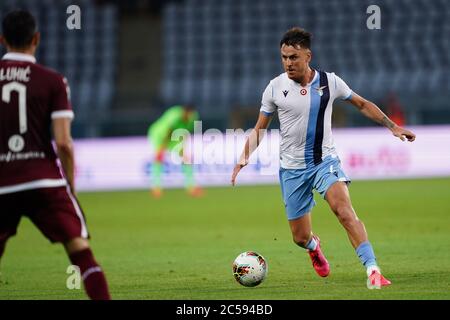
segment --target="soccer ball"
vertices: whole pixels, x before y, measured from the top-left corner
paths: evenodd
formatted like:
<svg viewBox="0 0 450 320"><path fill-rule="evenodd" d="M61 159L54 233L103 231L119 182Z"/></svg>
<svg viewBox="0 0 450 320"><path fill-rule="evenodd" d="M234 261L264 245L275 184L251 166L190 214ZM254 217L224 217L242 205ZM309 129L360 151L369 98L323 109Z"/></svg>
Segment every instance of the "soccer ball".
<svg viewBox="0 0 450 320"><path fill-rule="evenodd" d="M249 287L253 287L258 285L264 280L267 275L268 271L268 266L266 261L263 256L255 252L249 251L240 254L234 261L232 267L233 275L237 282L244 286Z"/></svg>

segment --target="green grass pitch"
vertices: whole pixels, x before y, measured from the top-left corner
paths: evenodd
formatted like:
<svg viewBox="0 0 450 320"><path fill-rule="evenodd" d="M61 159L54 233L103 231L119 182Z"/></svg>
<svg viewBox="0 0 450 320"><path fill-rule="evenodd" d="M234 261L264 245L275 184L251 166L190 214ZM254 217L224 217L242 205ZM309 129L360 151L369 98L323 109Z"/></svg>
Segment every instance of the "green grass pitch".
<svg viewBox="0 0 450 320"><path fill-rule="evenodd" d="M146 191L80 193L79 198L87 217L89 229L92 235L91 244L97 259L105 270L113 299L330 299L450 299L450 179L429 179L394 181L354 181L350 188L354 208L365 224L383 273L393 282L392 286L379 290L368 290L365 285L366 275L342 228L324 200L315 194L317 205L313 212L313 230L321 237L323 250L332 266L329 278L320 278L314 272L307 254L292 242L281 199L279 186L245 186L206 189L206 196L200 199L189 198L182 190L167 190L163 198L154 201ZM16 236L10 240L1 264L0 299L87 299L83 290L70 290L66 288L68 260L61 245L51 245L27 219L23 219ZM257 251L267 259L269 267L268 278L256 288L241 287L233 278L231 270L232 260L240 253L248 250Z"/></svg>

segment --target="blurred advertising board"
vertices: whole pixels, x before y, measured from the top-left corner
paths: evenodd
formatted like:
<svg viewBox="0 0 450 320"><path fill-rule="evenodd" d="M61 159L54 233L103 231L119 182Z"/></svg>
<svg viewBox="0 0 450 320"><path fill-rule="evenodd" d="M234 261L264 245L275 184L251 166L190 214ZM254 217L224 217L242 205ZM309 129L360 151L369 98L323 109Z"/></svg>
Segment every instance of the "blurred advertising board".
<svg viewBox="0 0 450 320"><path fill-rule="evenodd" d="M417 139L413 143L403 142L396 138L385 128L363 128L333 129L333 135L335 144L345 172L352 180L391 179L450 176L450 125L448 126L425 126L407 127L416 133ZM149 189L154 152L146 137L128 137L123 138L81 139L75 141L76 171L76 186L79 191L126 189ZM185 149L190 156L189 160L194 166L196 182L204 186L229 186L233 168L242 151L245 139L249 132L229 130L225 133L212 129L193 135ZM239 173L237 184L278 184L279 154L279 130L270 130L250 160L250 164ZM183 178L178 149L171 153L166 153L164 161L163 187L183 187Z"/></svg>

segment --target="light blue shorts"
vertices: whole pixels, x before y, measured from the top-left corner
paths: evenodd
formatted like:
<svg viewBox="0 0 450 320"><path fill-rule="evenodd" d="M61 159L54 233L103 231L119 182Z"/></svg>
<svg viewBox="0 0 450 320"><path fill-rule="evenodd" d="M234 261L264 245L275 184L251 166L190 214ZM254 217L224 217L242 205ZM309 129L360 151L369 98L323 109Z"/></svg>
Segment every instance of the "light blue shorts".
<svg viewBox="0 0 450 320"><path fill-rule="evenodd" d="M350 184L350 180L345 174L340 165L340 161L338 157L327 156L319 165L304 169L288 169L280 168L279 175L282 194L288 220L294 220L299 218L311 211L315 204L313 196L313 189L317 190L321 195L324 198L329 187L336 182L342 181Z"/></svg>

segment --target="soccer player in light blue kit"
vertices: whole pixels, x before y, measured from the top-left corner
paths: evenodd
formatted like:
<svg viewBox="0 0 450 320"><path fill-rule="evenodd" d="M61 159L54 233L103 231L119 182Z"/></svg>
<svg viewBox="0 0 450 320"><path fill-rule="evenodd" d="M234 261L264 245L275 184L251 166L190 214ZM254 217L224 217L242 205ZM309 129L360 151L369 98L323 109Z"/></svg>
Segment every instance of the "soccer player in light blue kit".
<svg viewBox="0 0 450 320"><path fill-rule="evenodd" d="M315 204L313 197L313 189L317 190L328 203L347 233L350 241L367 273L367 288L378 289L391 283L382 275L364 225L358 218L352 206L347 185L350 181L342 169L333 142L331 130L332 103L336 99L343 99L355 106L367 117L388 128L394 136L411 142L415 140L415 133L396 125L373 103L352 92L345 82L335 74L316 70L309 66L312 55L310 48L311 42L311 33L297 27L286 32L280 43L281 57L285 72L272 80L264 91L259 117L254 129L246 142L243 153L233 172L231 182L235 185L237 173L246 165L251 154L258 146L263 137L264 131L270 123L273 113L277 110L280 123L280 170L279 174L282 194L294 242L308 251L314 268L320 276L327 277L330 271L329 264L321 250L319 237L312 233L311 211Z"/></svg>

